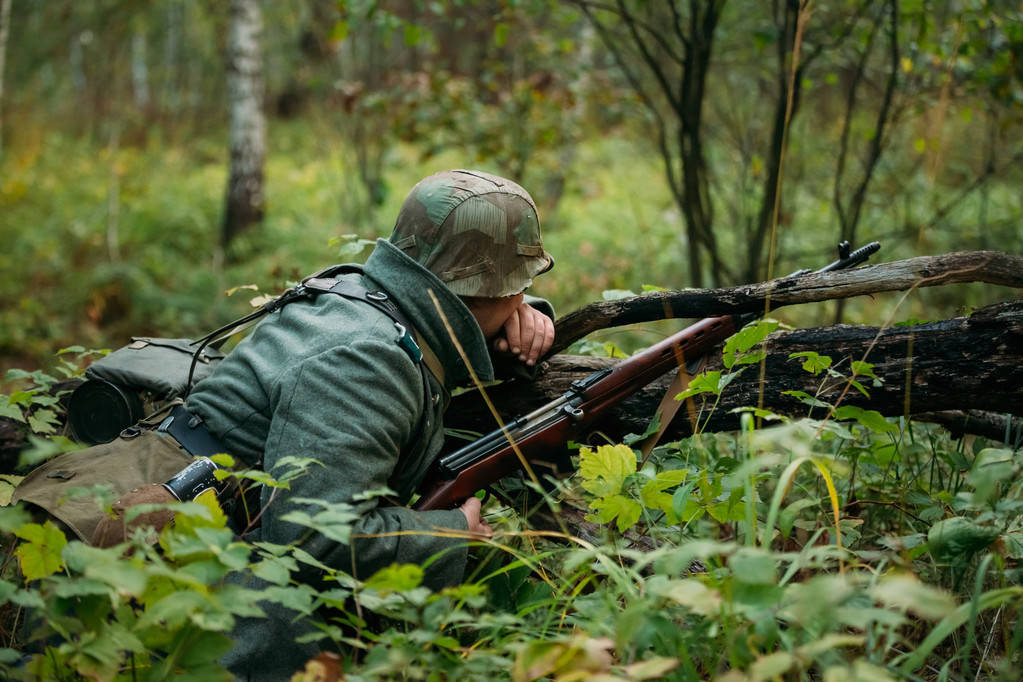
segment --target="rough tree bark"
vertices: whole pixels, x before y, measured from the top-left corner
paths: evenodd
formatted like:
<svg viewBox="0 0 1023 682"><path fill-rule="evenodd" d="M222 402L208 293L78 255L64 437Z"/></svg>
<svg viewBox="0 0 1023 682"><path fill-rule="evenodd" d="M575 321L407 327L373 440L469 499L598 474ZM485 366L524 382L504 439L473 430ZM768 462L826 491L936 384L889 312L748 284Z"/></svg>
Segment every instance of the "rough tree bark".
<svg viewBox="0 0 1023 682"><path fill-rule="evenodd" d="M870 387L870 401L854 390L844 394L842 402L870 408L889 416L954 411L986 411L1023 415L1023 310L1023 301L992 305L967 317L920 325L884 329L846 325L779 333L769 336L763 407L783 414L806 415L808 408L782 391L801 390L814 395L822 380L803 371L799 362L789 359L789 353L808 350L831 356L838 370L848 372L850 360L867 360L884 381L882 387ZM1023 257L985 250L916 258L844 271L779 280L729 289L664 292L630 299L597 302L557 320L555 353L596 329L672 317L702 317L737 312L762 311L767 307L953 283L982 282L1023 289ZM565 392L571 382L618 362L612 359L558 355L548 357L536 381L531 384L512 382L488 389L503 418L525 413ZM672 377L666 376L639 392L596 428L612 439L644 431ZM705 429L722 430L736 428L737 418L728 411L736 407L757 406L761 389L757 370L747 370L728 387ZM458 397L450 414L457 415L455 427L484 431L493 429L494 421L471 392ZM690 431L684 409L666 434L667 438L684 436ZM963 430L964 418L931 414L930 418ZM821 400L835 402L845 386L837 385L821 393ZM964 427L975 430L984 420L974 413ZM983 432L995 435L1005 424L996 420Z"/></svg>
<svg viewBox="0 0 1023 682"><path fill-rule="evenodd" d="M890 416L915 415L962 430L1000 437L1006 425L976 411L1023 416L1023 300L987 306L970 316L919 325L881 329L874 327L844 325L775 333L767 339L766 380L762 390L757 366L749 367L727 386L716 409L700 417L701 431L717 431L738 429L738 415L730 412L735 408L756 406L763 389L763 407L783 415L825 417L823 408L811 409L784 391L800 390L832 404L855 405ZM487 390L505 419L530 411L567 391L571 382L619 362L614 359L560 355L550 359L540 376L531 384L511 382ZM594 429L605 437L619 441L624 435L643 433L671 381L671 375L662 377L624 402ZM870 361L883 384L877 387L860 377L870 394L868 399L843 381L810 375L790 353L812 351L832 357L832 367L848 376L852 360ZM457 397L449 413L458 416L452 427L486 431L495 429L493 418L471 392ZM682 408L665 433L667 440L692 434L690 412ZM946 411L972 412L964 415L948 415ZM711 362L708 369L721 369L719 362ZM699 413L700 399L694 402L695 413Z"/></svg>
<svg viewBox="0 0 1023 682"><path fill-rule="evenodd" d="M230 108L230 165L224 222L222 229L222 243L225 247L236 235L255 224L261 222L264 214L263 172L266 127L263 105L264 92L260 46L262 26L261 12L258 0L232 0L230 6L231 17L227 53L227 85Z"/></svg>
<svg viewBox="0 0 1023 682"><path fill-rule="evenodd" d="M914 258L830 273L778 278L767 282L730 288L657 292L639 297L590 304L559 319L556 324L556 340L548 355L560 352L576 341L599 329L670 318L697 318L741 312L760 312L786 305L822 301L955 283L979 282L1023 289L1023 256L994 251L975 251Z"/></svg>

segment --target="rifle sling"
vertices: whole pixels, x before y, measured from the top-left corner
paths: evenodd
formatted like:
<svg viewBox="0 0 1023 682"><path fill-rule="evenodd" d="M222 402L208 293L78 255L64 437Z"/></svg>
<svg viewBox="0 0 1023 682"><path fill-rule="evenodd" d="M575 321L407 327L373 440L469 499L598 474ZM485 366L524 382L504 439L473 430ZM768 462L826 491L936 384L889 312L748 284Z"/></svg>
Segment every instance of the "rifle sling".
<svg viewBox="0 0 1023 682"><path fill-rule="evenodd" d="M669 425L676 415L683 402L675 399L677 395L687 389L693 374L699 373L705 364L706 358L700 358L695 364L694 370L690 371L684 361L680 363L676 374L664 395L656 411L651 423L657 423L658 427L656 432L652 434L638 444L644 462L657 444ZM696 430L696 414L692 396L685 400L694 434Z"/></svg>

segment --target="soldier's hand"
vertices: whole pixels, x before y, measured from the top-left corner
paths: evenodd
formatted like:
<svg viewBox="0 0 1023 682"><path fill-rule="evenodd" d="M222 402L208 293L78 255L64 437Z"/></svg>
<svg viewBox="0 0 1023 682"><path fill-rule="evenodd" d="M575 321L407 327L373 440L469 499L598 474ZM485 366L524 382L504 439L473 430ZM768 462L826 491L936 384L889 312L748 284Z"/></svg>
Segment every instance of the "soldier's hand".
<svg viewBox="0 0 1023 682"><path fill-rule="evenodd" d="M494 342L494 349L500 352L509 352L518 356L519 360L530 366L534 365L552 346L554 339L554 325L551 319L535 308L525 303L521 303L503 324L503 333Z"/></svg>
<svg viewBox="0 0 1023 682"><path fill-rule="evenodd" d="M473 534L488 538L493 536L493 531L489 524L481 518L481 499L474 497L470 497L461 505L460 509L466 517L468 524L468 531Z"/></svg>

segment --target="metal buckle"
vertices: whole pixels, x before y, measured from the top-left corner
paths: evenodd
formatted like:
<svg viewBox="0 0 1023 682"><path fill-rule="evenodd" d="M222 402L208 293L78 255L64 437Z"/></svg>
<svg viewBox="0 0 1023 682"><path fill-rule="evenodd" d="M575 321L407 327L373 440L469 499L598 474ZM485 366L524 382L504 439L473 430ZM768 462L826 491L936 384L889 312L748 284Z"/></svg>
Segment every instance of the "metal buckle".
<svg viewBox="0 0 1023 682"><path fill-rule="evenodd" d="M395 322L395 326L399 334L397 341L398 345L409 354L412 360L417 364L421 362L423 357L423 353L409 332L402 324Z"/></svg>

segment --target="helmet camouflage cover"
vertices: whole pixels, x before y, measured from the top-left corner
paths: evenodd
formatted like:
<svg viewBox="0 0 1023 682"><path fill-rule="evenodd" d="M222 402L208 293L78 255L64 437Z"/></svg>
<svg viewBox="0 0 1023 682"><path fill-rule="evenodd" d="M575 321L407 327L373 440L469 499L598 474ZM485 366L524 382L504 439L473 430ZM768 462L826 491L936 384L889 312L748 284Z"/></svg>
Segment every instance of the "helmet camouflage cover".
<svg viewBox="0 0 1023 682"><path fill-rule="evenodd" d="M551 268L554 260L543 249L536 206L527 191L512 181L480 171L454 170L434 174L420 181L410 192L400 209L390 241L406 254L436 275L457 295L480 297L503 297L518 294L529 286L535 276Z"/></svg>

